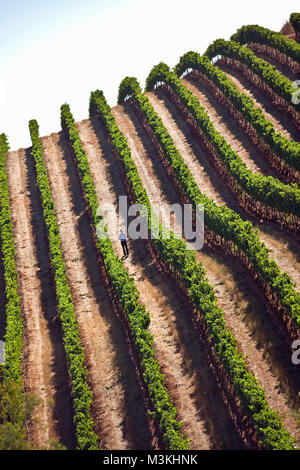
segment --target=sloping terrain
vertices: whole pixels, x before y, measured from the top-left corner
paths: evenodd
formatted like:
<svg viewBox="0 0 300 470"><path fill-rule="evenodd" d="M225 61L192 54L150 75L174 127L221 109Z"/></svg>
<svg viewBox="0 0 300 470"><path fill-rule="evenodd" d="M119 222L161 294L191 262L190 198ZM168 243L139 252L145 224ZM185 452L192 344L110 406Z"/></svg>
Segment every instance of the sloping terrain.
<svg viewBox="0 0 300 470"><path fill-rule="evenodd" d="M217 373L209 362L206 343L198 332L192 317L199 311L180 286L178 269L165 270L146 241L128 239L129 257L123 256L118 230L133 220L123 210L120 197L132 197L126 175L108 128L100 114L90 112L90 118L75 123L81 146L78 151L86 154L87 164L85 170L77 160L71 136L66 129L40 138L42 152L59 232L62 255L84 354L88 387L92 394L91 416L100 449L166 449L161 433L162 423L157 422L150 404L151 386L142 385L137 364L143 369L142 356L135 347L119 313L127 312L116 287L107 288L109 256L106 260L95 238L90 202L86 193L82 181L90 170L98 205L103 212L113 250L121 260L139 293L138 302L144 306L150 317L148 332L152 335L156 361L164 378L164 387L173 404L191 449L232 449L261 448L248 425L248 417L232 384L226 384L234 397L232 410L224 398L219 373L230 383L223 365ZM49 448L52 441L58 441L68 449L75 449L77 445L74 417L74 394L63 336L64 326L59 317L57 287L36 170L32 148L7 153L6 167L23 330L22 371L24 394L34 394L39 401L33 420L25 423L27 436L36 449ZM291 362L291 351L283 332L272 319L268 302L257 279L260 274L251 277L245 266L227 252L204 241L204 246L194 253L216 297L216 304L224 314L225 321L249 370L264 390L268 407L280 413L285 428L294 438L298 447L300 442L300 388L299 367ZM214 165L208 149L200 143L180 108L162 86L144 94L162 122L201 192L217 205L230 208L244 220L251 221L260 241L264 243L281 272L289 274L294 288L295 310L300 304L297 296L300 291L300 242L298 234L268 220L246 213ZM110 109L116 125L126 140L132 160L128 173L134 164L153 209L161 212L161 222L166 226L170 223L168 207L173 204L182 205L182 195L166 165L162 165L162 159L147 126L131 100ZM253 173L281 179L250 141L246 133L203 83L187 75L181 82L192 92L211 120L215 128ZM299 134L291 118L282 113L273 102L249 82L240 72L217 61L214 66L219 66L244 94L250 97L276 129L289 139L299 140ZM6 303L4 294L0 299L0 340L5 339ZM269 62L290 79L295 77L288 66L279 65L260 51L257 56ZM1 252L0 269L0 290L4 292L7 281ZM171 218L171 229L182 238L181 223L173 214ZM239 431L239 420L231 415L235 405L242 413L243 426ZM213 355L217 350L210 337L209 343ZM119 302L117 310L112 291Z"/></svg>

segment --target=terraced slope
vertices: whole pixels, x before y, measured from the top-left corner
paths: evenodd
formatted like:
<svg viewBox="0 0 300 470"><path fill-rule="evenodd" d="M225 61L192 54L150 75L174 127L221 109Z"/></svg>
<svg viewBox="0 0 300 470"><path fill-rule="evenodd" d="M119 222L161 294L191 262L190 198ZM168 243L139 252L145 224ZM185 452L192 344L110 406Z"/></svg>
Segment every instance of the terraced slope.
<svg viewBox="0 0 300 470"><path fill-rule="evenodd" d="M277 131L289 138L298 141L300 140L298 127L294 125L292 118L284 113L259 89L253 85L241 71L221 61L217 61L215 65L225 72L228 77L232 80L239 89L253 100L256 106L260 108L265 116L271 121Z"/></svg>
<svg viewBox="0 0 300 470"><path fill-rule="evenodd" d="M130 257L123 261L131 276L133 276L141 294L141 300L151 313L150 331L154 338L154 344L158 360L166 377L166 384L178 410L179 418L186 424L183 429L191 440L192 448L207 449L216 448L220 446L239 448L240 444L229 422L220 399L216 399L215 409L213 411L207 402L209 390L216 396L217 392L215 384L205 360L205 355L189 322L182 314L186 307L185 303L178 298L178 288L160 272L151 259L143 241L129 241ZM122 183L120 171L109 146L102 128L95 120L88 120L77 124L81 140L85 149L96 186L100 203L111 203L113 207L118 208L119 202L118 197L126 194L126 189ZM121 257L122 253L118 240L113 240L113 244ZM223 432L226 428L228 434L225 440ZM154 193L156 188L150 183Z"/></svg>
<svg viewBox="0 0 300 470"><path fill-rule="evenodd" d="M205 80L185 69L182 80L164 64L157 65L157 80L155 70L146 85L148 92L119 97L119 105L107 110L104 95L99 91L92 93L89 118L75 124L67 104L61 107L62 131L39 139L37 122L29 122L33 147L7 153L6 137L1 135L1 169L0 208L8 206L5 170L7 175L10 213L0 214L0 247L8 253L0 253L0 341L7 338L12 376L26 394L34 394L39 400L33 420L24 422L27 438L37 450L54 446L59 442L67 448L134 449L169 449L167 442L196 449L294 448L300 448L300 366L291 362L291 341L300 331L300 242L297 216L300 204L297 186L288 186L289 181L298 181L297 145L287 139L299 140L299 122L294 110L287 116L264 91L264 81L257 86L247 78L246 68L221 58L204 70L207 75L219 67L241 92L249 96L269 121L251 128L252 141L243 129L258 119L256 109L244 126L239 119ZM207 212L204 245L190 258L176 239L162 244L128 239L129 257L123 256L118 227L132 221L124 211L120 198L148 201L147 205L160 213L162 222L182 238L181 223L173 214L169 220L168 206L199 199L199 190ZM250 44L251 50L290 80L298 79L297 48L293 42L269 37L269 31L260 31L272 44ZM21 371L15 370L10 358L20 353L20 342L15 341L8 315L22 311L23 339ZM262 153L260 143L264 139L281 153L274 166ZM103 223L102 211L109 233L109 242L98 242L96 222ZM240 157L252 174L243 171L227 144ZM142 108L148 98L156 117ZM284 136L270 138L271 124ZM265 261L265 269L253 253L253 245ZM258 211L249 209L249 194L257 205ZM5 232L11 215L13 237ZM269 126L267 137L255 134ZM293 56L293 61L281 51L286 48ZM271 423L272 433L264 421L266 415ZM89 390L92 394L92 404L89 408ZM281 422L272 410L283 416ZM161 118L161 128L154 127ZM282 160L290 163L288 171ZM278 181L261 177L273 176ZM276 264L269 261L267 251ZM123 88L133 90L134 84ZM213 124L211 128L205 112Z"/></svg>
<svg viewBox="0 0 300 470"><path fill-rule="evenodd" d="M291 389L288 384L278 392L281 386L282 376L280 361L275 365L267 350L262 346L258 331L255 332L255 322L259 321L259 294L251 284L245 273L230 261L215 255L210 249L204 248L197 253L197 257L203 264L210 282L217 293L218 303L224 310L227 323L233 330L242 351L248 359L249 368L259 380L267 395L269 406L284 414L286 425L293 435L300 437L299 432L294 414L297 407L297 400L295 400L295 390L297 390L297 380L289 366L293 384ZM129 103L112 109L113 113L120 128L124 134L131 149L132 155L150 199L151 205L156 206L181 202L169 181L166 173L161 165L156 151ZM171 118L161 93L159 89L155 92L147 93L151 103L162 118L175 143L179 145L182 155L187 157L187 162L197 159L186 142L188 140L177 125L181 117ZM269 332L267 336L275 338L277 334L273 327L268 323ZM247 285L251 290L246 293L243 286ZM246 317L250 314L253 323ZM194 176L198 175L198 171L192 172ZM178 234L181 228L177 226ZM280 346L284 351L284 345Z"/></svg>
<svg viewBox="0 0 300 470"><path fill-rule="evenodd" d="M145 414L132 365L127 342L118 322L112 311L109 299L104 287L91 232L86 204L80 190L79 180L66 140L62 134L53 134L42 139L42 144L49 176L51 190L61 234L63 253L81 335L87 358L89 374L89 383L94 395L93 416L103 448L114 449L143 448L143 446L151 446L151 436L147 426Z"/></svg>
<svg viewBox="0 0 300 470"><path fill-rule="evenodd" d="M48 247L45 238L45 231L43 226L39 207L37 191L33 180L34 170L28 153L23 148L18 151L8 153L7 166L8 180L11 197L10 202L16 248L17 268L19 277L20 295L24 321L24 335L26 339L23 356L24 385L26 392L35 394L41 402L35 416L38 422L29 427L29 436L39 448L49 446L51 439L59 440L69 448L75 448L74 431L72 423L72 407L70 401L70 393L60 326L57 319L56 304L56 297L51 282L52 275L49 268Z"/></svg>
<svg viewBox="0 0 300 470"><path fill-rule="evenodd" d="M233 199L229 191L218 176L211 164L209 159L198 143L176 107L162 90L148 93L151 104L162 119L168 131L189 167L198 185L206 195L220 205L225 205L239 213L244 218L249 218ZM249 144L244 136L242 143L237 137L240 131L236 129L230 117L225 121L226 114L213 100L208 91L196 84L192 84L185 79L184 82L200 101L212 118L218 131L224 134L230 143L234 146L250 165L257 169L263 167L267 173L267 167L262 162L259 156ZM269 229L267 224L253 220L254 225L260 230L260 237L270 250L273 257L283 271L287 271L296 283L298 289L300 289L300 272L299 241L284 233L272 224ZM256 164L258 160L260 167Z"/></svg>
<svg viewBox="0 0 300 470"><path fill-rule="evenodd" d="M291 81L298 80L299 76L297 72L292 70L287 64L280 63L276 58L275 54L275 50L271 48L268 49L262 45L258 43L252 43L247 46L256 54L254 55L264 60L274 67Z"/></svg>

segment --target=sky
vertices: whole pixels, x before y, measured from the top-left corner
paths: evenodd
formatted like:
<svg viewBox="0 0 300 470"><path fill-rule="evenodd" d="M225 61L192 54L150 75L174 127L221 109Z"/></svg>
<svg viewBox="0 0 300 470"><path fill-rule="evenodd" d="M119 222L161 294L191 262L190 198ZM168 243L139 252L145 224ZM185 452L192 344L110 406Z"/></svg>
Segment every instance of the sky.
<svg viewBox="0 0 300 470"><path fill-rule="evenodd" d="M258 24L278 32L291 13L299 11L299 1L288 0L284 2L253 0L246 2L239 0L212 0L203 2L199 0L30 0L0 0L0 39L1 43L0 62L0 133L5 132L12 150L31 146L28 124L29 119L37 119L40 127L40 136L60 131L60 106L65 102L69 103L76 122L87 118L90 92L101 88L110 106L116 105L119 85L126 76L135 76L143 88L151 68L162 60L173 68L183 53L193 50L203 54L210 43L219 38L228 39L243 24Z"/></svg>

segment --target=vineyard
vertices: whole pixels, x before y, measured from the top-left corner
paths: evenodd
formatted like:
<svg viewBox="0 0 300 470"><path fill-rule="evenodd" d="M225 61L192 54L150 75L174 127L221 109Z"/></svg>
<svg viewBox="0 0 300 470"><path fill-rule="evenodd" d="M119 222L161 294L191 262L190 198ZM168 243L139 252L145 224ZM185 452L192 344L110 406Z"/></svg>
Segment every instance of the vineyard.
<svg viewBox="0 0 300 470"><path fill-rule="evenodd" d="M6 134L0 136L0 337L5 347L5 359L0 366L0 448L107 450L162 450L211 449L289 450L300 449L300 94L293 84L300 76L300 43L255 24L239 28L229 41L217 38L202 55L192 50L181 56L173 69L161 62L150 71L143 90L135 77L126 77L119 86L118 105L110 108L103 91L97 90L90 94L89 118L76 123L68 103L60 107L61 132L41 137L37 120L28 122L32 147L11 152ZM128 237L129 257L123 257L121 242L107 228L113 215L102 210L108 203L124 225L127 219L120 202L122 196L139 209L138 221L149 236L135 240ZM204 246L190 251L186 234L178 237L181 222L173 215L171 225L166 211L158 215L157 207L191 205L190 223L195 231L199 206L204 210Z"/></svg>

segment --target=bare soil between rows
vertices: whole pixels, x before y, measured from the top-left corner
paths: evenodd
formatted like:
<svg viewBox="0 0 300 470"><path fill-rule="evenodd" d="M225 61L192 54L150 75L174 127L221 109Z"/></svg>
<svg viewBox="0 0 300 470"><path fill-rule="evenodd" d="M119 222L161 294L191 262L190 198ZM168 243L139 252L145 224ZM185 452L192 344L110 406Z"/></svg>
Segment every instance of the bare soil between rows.
<svg viewBox="0 0 300 470"><path fill-rule="evenodd" d="M223 64L217 64L216 66L226 73L226 74L240 90L248 96L251 97L254 102L255 106L260 108L267 119L272 122L276 131L281 132L285 137L299 141L299 132L297 128L293 123L291 116L283 112L273 103L270 100L263 92L253 85L253 83L244 76L241 72Z"/></svg>
<svg viewBox="0 0 300 470"><path fill-rule="evenodd" d="M236 121L226 109L221 105L204 84L200 83L196 78L189 77L181 82L197 97L200 103L205 109L211 120L215 128L224 138L230 145L233 150L238 154L247 167L254 173L258 173L267 176L272 176L280 179L280 175L272 169L272 168L268 163L259 153L251 142L245 131L238 125Z"/></svg>
<svg viewBox="0 0 300 470"><path fill-rule="evenodd" d="M159 89L154 93L150 93L149 98L153 105L157 104L156 110L161 116L176 145L189 167L201 191L207 196L219 205L225 205L239 214L242 219L251 221L255 228L259 230L259 237L266 245L270 251L270 255L276 262L282 271L286 271L291 277L296 284L296 289L300 292L300 242L297 237L282 230L274 223L262 221L255 217L250 217L239 205L216 171L208 157L192 134L189 126L183 119L177 108L170 100L163 90ZM231 146L232 142L230 135L226 134L226 140ZM172 132L172 125L175 125L176 131ZM206 102L202 101L201 104L206 107ZM198 86L193 91L197 92ZM223 126L222 121L219 126ZM252 156L252 152L248 157Z"/></svg>
<svg viewBox="0 0 300 470"><path fill-rule="evenodd" d="M296 368L292 366L289 352L265 310L260 291L241 266L236 262L220 253L216 253L204 246L198 256L207 272L208 279L214 287L220 307L224 310L226 320L238 340L239 346L246 358L250 371L257 377L264 388L270 406L285 414L285 424L299 441L299 432L293 410L299 407L298 393L300 386L299 378ZM168 202L172 204L179 201L151 142L129 104L124 106L128 121L122 130L127 138L132 151L132 155L139 169L141 167L140 175L147 190L152 188L150 199L151 204ZM189 138L179 130L181 119L177 114L174 121L167 111L166 99L158 91L148 94L153 106L156 97L160 96L160 107L155 105L156 110L169 130L173 126L172 138L176 140L175 133L182 142L190 142ZM137 158L132 146L132 140L139 140L145 148L142 152L140 145ZM196 158L185 146L185 159L188 164ZM117 114L120 107L116 107L112 109ZM202 184L203 191L207 194L205 185ZM145 167L149 171L146 179ZM165 111L161 110L166 105Z"/></svg>
<svg viewBox="0 0 300 470"><path fill-rule="evenodd" d="M150 331L154 337L154 342L157 358L166 377L166 385L177 409L179 419L185 423L184 430L192 441L192 449L219 448L241 448L241 444L238 439L226 414L218 393L214 379L211 375L202 347L189 320L185 303L178 294L178 288L170 278L161 273L149 255L144 241L129 241L130 256L123 263L134 278L141 295L141 299L151 316ZM99 203L110 202L118 209L118 197L126 194L119 168L105 134L99 122L95 119L92 123L87 120L77 124L81 139L88 157L91 170L96 183ZM116 251L122 254L120 243L115 239L113 245ZM211 396L214 396L214 407L211 406Z"/></svg>
<svg viewBox="0 0 300 470"><path fill-rule="evenodd" d="M265 61L276 68L277 70L287 78L292 81L299 79L299 76L291 70L289 66L284 64L279 63L279 61L275 60L275 59L265 52L254 50L253 51L251 47L249 48L254 52L257 57Z"/></svg>
<svg viewBox="0 0 300 470"><path fill-rule="evenodd" d="M94 395L92 413L101 447L108 449L150 449L155 447L157 440L148 424L147 415L129 350L129 344L120 322L114 313L104 285L86 203L81 188L77 169L63 132L42 138L52 193L61 234L63 253L88 367L88 381ZM37 412L38 422L29 423L29 436L39 449L54 437L71 450L76 447L70 387L59 319L57 315L55 289L50 264L46 231L44 226L34 166L29 150L20 150L10 154L8 159L11 201L24 328L24 382L26 392L36 394L43 401ZM242 449L243 445L227 414L211 370L208 366L204 348L191 323L188 309L174 281L157 268L143 241L129 241L130 256L123 263L135 280L143 302L151 315L150 331L153 335L156 354L166 378L165 383L177 409L193 449ZM291 364L290 354L266 311L261 292L240 264L218 251L205 247L195 255L205 268L229 327L233 331L250 370L264 387L269 405L283 414L286 426L300 443L299 417L300 413L299 399L300 381L298 369ZM191 134L181 115L161 89L147 95L161 117L192 172L201 190L219 204L228 206L240 214L243 219L250 219L238 205ZM114 107L112 111L131 148L133 157L152 204L171 204L180 202L178 196L167 175L145 130L129 105ZM81 139L87 153L100 205L110 201L115 209L119 209L118 197L126 194L120 171L102 127L97 119L77 122ZM259 223L256 219L251 219L280 268L290 274L300 290L300 249L298 241L272 224ZM202 94L206 105L215 113L213 119L224 133L226 140L241 153L252 170L273 174L235 124L234 120L208 95L208 91L194 84ZM273 122L288 135L295 135L287 119L238 73L229 72L245 93L252 93L257 105L263 106ZM5 335L5 303L2 296L0 303L0 341ZM0 260L0 289L4 289L3 264ZM112 239L116 253L122 256L120 242Z"/></svg>
<svg viewBox="0 0 300 470"><path fill-rule="evenodd" d="M93 393L93 417L100 440L100 447L108 449L149 449L153 447L152 437L147 423L146 412L136 380L136 375L131 359L128 342L118 319L112 309L108 294L105 289L99 264L98 253L94 243L87 206L82 194L78 173L64 135L60 134L41 139L43 146L61 237L63 254L82 341L85 351L88 370L88 380Z"/></svg>
<svg viewBox="0 0 300 470"><path fill-rule="evenodd" d="M69 449L74 449L76 445L74 433L72 407L66 361L62 340L61 324L57 318L56 299L48 251L48 242L43 220L33 161L29 148L26 152L22 149L8 155L7 166L9 186L11 195L10 202L16 251L16 261L19 280L19 290L24 327L23 368L25 391L38 397L41 401L34 416L37 422L27 423L30 439L37 448L48 447L51 439L58 440Z"/></svg>

